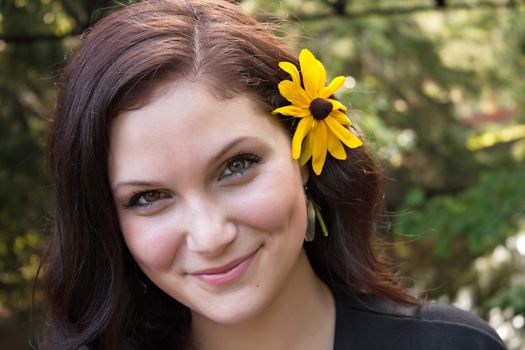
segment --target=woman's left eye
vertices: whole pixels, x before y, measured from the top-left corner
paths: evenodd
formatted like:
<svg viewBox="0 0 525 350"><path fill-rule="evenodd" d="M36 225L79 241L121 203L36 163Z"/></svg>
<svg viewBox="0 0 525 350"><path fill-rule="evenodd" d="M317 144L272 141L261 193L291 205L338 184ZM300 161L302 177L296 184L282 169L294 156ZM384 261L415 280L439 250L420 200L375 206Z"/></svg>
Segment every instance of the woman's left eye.
<svg viewBox="0 0 525 350"><path fill-rule="evenodd" d="M133 195L125 206L127 208L141 208L143 209L154 205L163 200L170 198L170 194L164 191L158 190L150 190L148 191L139 192Z"/></svg>
<svg viewBox="0 0 525 350"><path fill-rule="evenodd" d="M226 165L223 171L219 176L219 180L229 176L241 176L255 164L261 161L262 157L254 154L241 154L234 157L227 161Z"/></svg>

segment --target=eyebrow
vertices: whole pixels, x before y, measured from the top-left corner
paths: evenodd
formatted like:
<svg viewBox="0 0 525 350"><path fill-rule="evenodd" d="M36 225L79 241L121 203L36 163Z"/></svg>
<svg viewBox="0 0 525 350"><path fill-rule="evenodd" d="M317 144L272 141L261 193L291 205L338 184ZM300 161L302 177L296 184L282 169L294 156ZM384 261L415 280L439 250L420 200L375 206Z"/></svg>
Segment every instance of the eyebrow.
<svg viewBox="0 0 525 350"><path fill-rule="evenodd" d="M241 136L241 137L234 139L223 146L219 152L209 159L208 164L214 164L218 162L229 150L235 147L239 144L246 143L252 141L258 141L259 139L253 136ZM115 193L119 189L123 187L154 187L163 186L159 183L140 180L130 180L128 181L120 182L115 185L111 190Z"/></svg>
<svg viewBox="0 0 525 350"><path fill-rule="evenodd" d="M137 180L129 180L131 181L120 182L122 183L117 183L112 189L114 193L117 192L118 189L122 187L157 187L161 186L160 184L156 182L152 182Z"/></svg>
<svg viewBox="0 0 525 350"><path fill-rule="evenodd" d="M213 164L219 161L223 156L226 153L231 149L238 145L239 144L246 143L250 141L256 141L260 140L256 137L252 136L241 136L241 137L234 139L230 142L223 146L219 152L210 159L209 164Z"/></svg>

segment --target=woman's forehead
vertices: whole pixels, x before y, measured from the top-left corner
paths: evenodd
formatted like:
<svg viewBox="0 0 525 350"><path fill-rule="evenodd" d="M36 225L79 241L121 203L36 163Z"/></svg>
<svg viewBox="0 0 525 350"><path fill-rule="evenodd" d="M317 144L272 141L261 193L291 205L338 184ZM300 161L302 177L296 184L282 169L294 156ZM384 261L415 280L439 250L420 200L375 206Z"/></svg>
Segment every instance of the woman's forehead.
<svg viewBox="0 0 525 350"><path fill-rule="evenodd" d="M289 138L275 117L265 111L247 95L241 95L226 99L219 99L212 94L206 85L196 82L182 82L169 88L150 103L140 109L123 113L113 120L110 135L111 144L109 158L112 176L118 178L130 174L143 174L148 169L159 168L167 162L183 165L196 164L209 164L225 147L243 139L245 143L256 140L269 143L280 142L286 152L289 147Z"/></svg>

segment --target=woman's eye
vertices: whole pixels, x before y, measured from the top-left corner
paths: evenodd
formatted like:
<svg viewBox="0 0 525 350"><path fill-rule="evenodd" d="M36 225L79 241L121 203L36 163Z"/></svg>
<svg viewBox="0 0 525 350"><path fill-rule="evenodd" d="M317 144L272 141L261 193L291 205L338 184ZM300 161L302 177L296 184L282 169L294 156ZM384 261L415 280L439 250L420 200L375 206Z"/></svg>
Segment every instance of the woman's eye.
<svg viewBox="0 0 525 350"><path fill-rule="evenodd" d="M169 197L169 194L162 191L153 190L151 191L147 191L138 193L133 196L132 197L126 207L146 207L156 203L161 200Z"/></svg>
<svg viewBox="0 0 525 350"><path fill-rule="evenodd" d="M241 154L231 159L227 162L224 170L218 178L221 179L230 176L242 176L248 170L252 167L254 163L258 163L261 161L261 157L257 155L253 154Z"/></svg>
<svg viewBox="0 0 525 350"><path fill-rule="evenodd" d="M235 160L228 164L227 169L230 173L234 173L241 172L246 169L249 165L247 160L243 159L241 160Z"/></svg>

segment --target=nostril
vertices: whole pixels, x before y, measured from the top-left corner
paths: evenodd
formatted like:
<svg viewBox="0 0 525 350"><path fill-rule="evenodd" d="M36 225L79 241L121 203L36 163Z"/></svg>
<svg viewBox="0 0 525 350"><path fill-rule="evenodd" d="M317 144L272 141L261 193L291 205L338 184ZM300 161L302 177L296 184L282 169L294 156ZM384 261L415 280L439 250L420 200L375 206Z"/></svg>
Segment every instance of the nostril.
<svg viewBox="0 0 525 350"><path fill-rule="evenodd" d="M224 220L217 218L217 220L213 220L213 223L206 219L207 223L193 224L187 235L187 245L189 250L195 253L211 256L219 255L233 242L234 242L237 236L237 229L235 225L229 222L225 222Z"/></svg>

